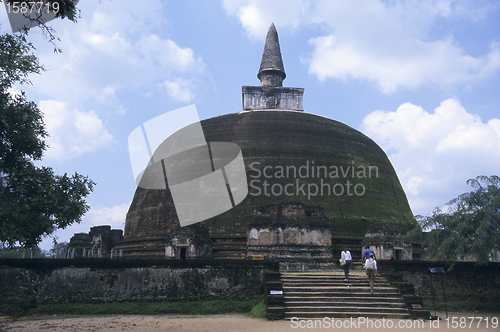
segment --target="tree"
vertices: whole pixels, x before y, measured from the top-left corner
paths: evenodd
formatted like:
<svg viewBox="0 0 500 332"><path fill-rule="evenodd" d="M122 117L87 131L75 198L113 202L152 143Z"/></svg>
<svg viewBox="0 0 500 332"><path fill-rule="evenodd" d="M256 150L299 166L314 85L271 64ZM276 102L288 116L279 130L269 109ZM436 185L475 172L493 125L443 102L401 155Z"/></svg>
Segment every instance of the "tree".
<svg viewBox="0 0 500 332"><path fill-rule="evenodd" d="M51 234L57 229L64 228L76 222L80 222L82 216L89 208L84 199L92 192L95 183L87 177L76 173L72 176L56 174L50 167L37 167L34 162L42 160L43 151L47 148L44 140L48 135L44 127L42 114L35 103L27 100L25 93L14 95L8 90L16 84L31 84L27 75L40 73L43 69L35 55L30 52L35 48L26 39L27 30L17 35L6 34L0 35L0 241L7 242L12 248L17 242L26 248L35 248L43 237Z"/></svg>
<svg viewBox="0 0 500 332"><path fill-rule="evenodd" d="M69 243L67 242L54 242L53 245L53 247L49 250L48 255L48 257L53 258L60 258L58 256L62 250L66 251L68 248Z"/></svg>
<svg viewBox="0 0 500 332"><path fill-rule="evenodd" d="M45 23L46 16L42 15L44 10L55 13L55 18L64 19L68 19L76 23L79 13L76 6L79 0L43 0L39 1L27 0L0 0L0 5L3 1L13 13L21 14L30 21L31 21L30 26L38 26L41 30L43 34L54 46L54 52L61 52L61 50L55 46L54 40L60 40L56 37L54 29ZM28 29L25 29L24 32L27 33Z"/></svg>
<svg viewBox="0 0 500 332"><path fill-rule="evenodd" d="M40 248L36 247L30 250L26 248L18 247L7 247L8 248L0 249L0 258L3 259L7 258L9 259L11 258L16 259L29 257L34 258L47 258L46 253L46 252L41 250Z"/></svg>
<svg viewBox="0 0 500 332"><path fill-rule="evenodd" d="M468 179L467 184L473 187L473 191L462 194L448 203L445 210L438 209L434 211L430 217L421 218L419 223L422 229L432 228L430 235L425 239L423 244L432 254L432 258L455 262L458 259L475 259L478 264L484 264L499 254L500 250L500 178L494 175L489 177L485 176L479 176L475 179Z"/></svg>

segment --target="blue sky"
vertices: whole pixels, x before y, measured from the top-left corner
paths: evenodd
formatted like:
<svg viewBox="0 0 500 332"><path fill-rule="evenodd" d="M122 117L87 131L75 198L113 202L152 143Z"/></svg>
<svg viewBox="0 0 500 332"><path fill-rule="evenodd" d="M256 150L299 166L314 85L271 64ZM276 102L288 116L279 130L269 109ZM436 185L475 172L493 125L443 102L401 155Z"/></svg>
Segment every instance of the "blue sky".
<svg viewBox="0 0 500 332"><path fill-rule="evenodd" d="M380 145L389 156L405 190L414 214L425 215L467 190L466 180L479 175L500 175L500 3L496 1L459 1L445 0L423 1L244 0L224 1L86 0L80 1L81 17L77 23L55 20L48 23L56 30L63 53L57 54L37 29L31 29L30 40L37 46L36 54L48 70L32 78L33 86L17 86L12 92L23 90L44 111L50 146L42 163L62 174L66 172L89 175L97 184L87 202L92 206L81 223L55 233L59 241L68 241L74 232L88 232L91 226L107 224L123 229L126 214L136 188L129 160L127 139L132 130L149 119L180 107L195 104L201 119L242 110L241 85L260 85L257 77L267 29L273 21L278 31L286 74L284 86L305 88L304 111L340 121L364 133ZM1 33L6 32L8 27L4 11L0 9ZM52 247L49 239L42 243L44 250Z"/></svg>

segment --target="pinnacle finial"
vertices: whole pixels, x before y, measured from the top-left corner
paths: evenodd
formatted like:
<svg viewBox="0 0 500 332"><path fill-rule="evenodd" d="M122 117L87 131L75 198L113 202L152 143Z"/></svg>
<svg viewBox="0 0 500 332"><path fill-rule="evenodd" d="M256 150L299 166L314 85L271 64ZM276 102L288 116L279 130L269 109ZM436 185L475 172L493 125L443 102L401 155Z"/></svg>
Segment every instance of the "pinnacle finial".
<svg viewBox="0 0 500 332"><path fill-rule="evenodd" d="M261 82L261 86L267 86L282 87L282 82L286 76L284 69L277 32L274 23L271 23L266 38L265 46L259 71L257 76Z"/></svg>

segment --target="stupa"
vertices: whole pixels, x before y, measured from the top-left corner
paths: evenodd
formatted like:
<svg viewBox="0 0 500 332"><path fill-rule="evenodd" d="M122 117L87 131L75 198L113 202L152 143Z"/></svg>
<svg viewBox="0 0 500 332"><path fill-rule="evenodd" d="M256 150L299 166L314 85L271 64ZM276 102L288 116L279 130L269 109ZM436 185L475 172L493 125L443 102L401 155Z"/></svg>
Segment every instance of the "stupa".
<svg viewBox="0 0 500 332"><path fill-rule="evenodd" d="M114 252L122 251L124 257L160 257L183 259L207 257L245 259L259 258L286 261L332 262L343 245L348 245L356 258L360 255L362 242L370 225L377 223L395 223L405 232L414 226L413 216L403 189L392 165L384 152L373 140L347 125L331 119L313 114L314 110L304 110L302 100L305 89L283 87L283 81L286 77L276 27L272 23L268 32L260 68L257 76L261 82L261 86L242 86L243 109L201 121L207 142L233 142L241 147L248 181L248 196L236 207L220 215L188 227L180 227L169 189L156 190L137 188L127 215L123 241L114 245Z"/></svg>

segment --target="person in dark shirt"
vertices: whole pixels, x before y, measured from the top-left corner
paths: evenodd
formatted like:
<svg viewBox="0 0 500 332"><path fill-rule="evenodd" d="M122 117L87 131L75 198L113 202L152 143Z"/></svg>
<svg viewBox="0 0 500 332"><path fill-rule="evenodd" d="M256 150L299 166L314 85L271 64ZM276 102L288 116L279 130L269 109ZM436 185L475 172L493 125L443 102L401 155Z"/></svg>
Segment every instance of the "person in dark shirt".
<svg viewBox="0 0 500 332"><path fill-rule="evenodd" d="M371 255L372 253L375 258L375 254L373 250L369 248L369 245L367 245L366 244L365 249L363 253L363 259L364 261L370 257L370 253Z"/></svg>

